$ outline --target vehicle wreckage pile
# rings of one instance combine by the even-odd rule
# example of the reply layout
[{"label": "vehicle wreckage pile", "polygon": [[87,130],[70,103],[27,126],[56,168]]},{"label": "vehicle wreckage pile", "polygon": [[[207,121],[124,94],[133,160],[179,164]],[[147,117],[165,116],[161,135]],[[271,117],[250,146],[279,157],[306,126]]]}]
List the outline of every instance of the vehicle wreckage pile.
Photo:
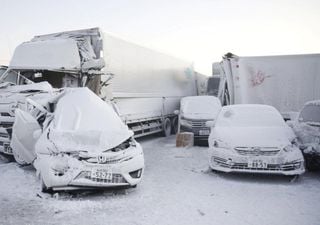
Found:
[{"label": "vehicle wreckage pile", "polygon": [[36,100],[30,96],[25,98],[25,102],[15,109],[14,123],[11,132],[11,146],[14,158],[20,165],[33,164],[41,181],[43,191],[80,188],[120,186],[135,186],[141,181],[144,165],[144,161],[142,148],[133,137],[133,133],[121,120],[112,107],[87,88],[68,88],[63,90],[54,90],[43,95],[38,95]]},{"label": "vehicle wreckage pile", "polygon": [[[166,136],[179,131],[193,132],[195,140],[209,141],[208,165],[214,170],[229,172],[262,173],[289,175],[299,175],[305,172],[305,159],[308,169],[320,168],[320,112],[319,101],[307,102],[298,117],[287,126],[277,108],[259,103],[223,106],[218,98],[211,96],[198,96],[195,74],[188,63],[109,36],[103,36],[98,28],[39,36],[18,46],[8,68],[1,67],[0,94],[0,152],[15,159],[20,165],[33,164],[41,181],[42,191],[49,191],[86,188],[100,188],[118,186],[134,187],[141,181],[144,168],[144,160],[142,148],[134,138],[161,132]],[[103,47],[104,43],[109,43],[107,51]]]}]

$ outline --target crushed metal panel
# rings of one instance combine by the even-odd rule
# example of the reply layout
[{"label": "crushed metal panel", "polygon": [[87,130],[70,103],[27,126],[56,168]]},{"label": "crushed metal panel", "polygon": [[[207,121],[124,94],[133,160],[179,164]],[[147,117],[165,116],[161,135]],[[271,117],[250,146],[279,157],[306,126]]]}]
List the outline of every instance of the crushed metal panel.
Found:
[{"label": "crushed metal panel", "polygon": [[27,42],[23,43],[16,48],[13,56],[9,66],[10,69],[17,69],[48,70],[59,70],[76,71],[81,69],[80,61],[81,62],[77,44],[76,40],[70,39],[56,39],[54,40],[46,40],[34,42]]}]

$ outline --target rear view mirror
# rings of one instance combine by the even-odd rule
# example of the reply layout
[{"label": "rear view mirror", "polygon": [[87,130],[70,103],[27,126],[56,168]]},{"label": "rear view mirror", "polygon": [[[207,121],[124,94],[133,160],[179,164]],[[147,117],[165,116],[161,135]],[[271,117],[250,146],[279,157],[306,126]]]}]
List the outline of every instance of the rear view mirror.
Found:
[{"label": "rear view mirror", "polygon": [[180,111],[181,110],[174,110],[174,114],[177,115],[179,115]]},{"label": "rear view mirror", "polygon": [[207,127],[214,127],[214,121],[208,121],[205,123]]}]

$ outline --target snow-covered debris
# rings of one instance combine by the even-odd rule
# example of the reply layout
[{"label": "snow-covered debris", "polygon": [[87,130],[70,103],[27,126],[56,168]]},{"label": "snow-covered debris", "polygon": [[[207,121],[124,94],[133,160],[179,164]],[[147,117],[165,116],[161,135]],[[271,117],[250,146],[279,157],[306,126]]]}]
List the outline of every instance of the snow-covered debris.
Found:
[{"label": "snow-covered debris", "polygon": [[295,136],[293,132],[290,128],[284,121],[278,111],[273,107],[265,105],[248,105],[243,104],[223,107],[210,134],[209,141],[210,150],[209,153],[209,162],[211,167],[216,170],[227,172],[271,173],[289,175],[302,174],[304,171],[304,160],[301,152],[298,147],[294,142]]},{"label": "snow-covered debris", "polygon": [[24,109],[26,102],[26,98],[37,100],[43,98],[47,98],[55,94],[58,90],[53,89],[49,83],[47,82],[33,83],[25,85],[15,85],[9,82],[5,82],[0,84],[0,111],[1,115],[0,120],[0,133],[1,137],[0,148],[0,152],[5,154],[12,155],[12,149],[10,148],[10,144],[12,128],[15,118],[15,111],[18,107]]},{"label": "snow-covered debris", "polygon": [[87,88],[77,88],[75,89],[67,89],[56,98],[48,98],[47,102],[39,104],[35,101],[27,100],[33,107],[28,107],[28,111],[17,110],[13,129],[11,146],[15,156],[28,163],[33,163],[41,179],[44,191],[51,189],[57,190],[75,188],[121,186],[134,186],[140,182],[144,165],[142,148],[133,138],[133,132],[124,124],[111,106],[102,100]]}]

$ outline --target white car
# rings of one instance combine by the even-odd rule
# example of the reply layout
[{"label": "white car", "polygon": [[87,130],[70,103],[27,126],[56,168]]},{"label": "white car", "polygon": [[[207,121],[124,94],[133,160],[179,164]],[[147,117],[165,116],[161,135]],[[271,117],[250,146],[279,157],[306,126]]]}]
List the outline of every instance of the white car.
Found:
[{"label": "white car", "polygon": [[87,88],[68,89],[58,96],[41,104],[28,99],[28,112],[17,109],[15,122],[13,127],[11,147],[18,162],[33,163],[41,179],[43,191],[66,190],[84,188],[102,188],[116,186],[136,186],[141,180],[144,167],[144,160],[142,148],[133,137],[133,132],[123,123],[110,104],[103,101]]},{"label": "white car", "polygon": [[181,99],[180,110],[175,112],[177,115],[179,112],[179,125],[178,129],[179,133],[182,132],[193,132],[195,140],[202,140],[207,141],[210,133],[210,127],[206,126],[206,122],[210,121],[214,121],[218,114],[221,109],[221,105],[220,101],[217,97],[211,96],[188,96],[190,97],[185,97]]},{"label": "white car", "polygon": [[239,105],[223,106],[209,136],[209,164],[212,169],[225,172],[264,173],[290,175],[299,175],[305,172],[303,156],[296,143],[296,138],[291,128],[285,122],[278,111],[273,107],[265,105],[252,105],[243,104]]},{"label": "white car", "polygon": [[306,161],[306,168],[311,171],[320,170],[320,100],[313,100],[315,101],[310,101],[305,104],[300,112],[298,116],[294,121],[290,123],[294,131],[298,138],[299,147],[302,151]]}]

